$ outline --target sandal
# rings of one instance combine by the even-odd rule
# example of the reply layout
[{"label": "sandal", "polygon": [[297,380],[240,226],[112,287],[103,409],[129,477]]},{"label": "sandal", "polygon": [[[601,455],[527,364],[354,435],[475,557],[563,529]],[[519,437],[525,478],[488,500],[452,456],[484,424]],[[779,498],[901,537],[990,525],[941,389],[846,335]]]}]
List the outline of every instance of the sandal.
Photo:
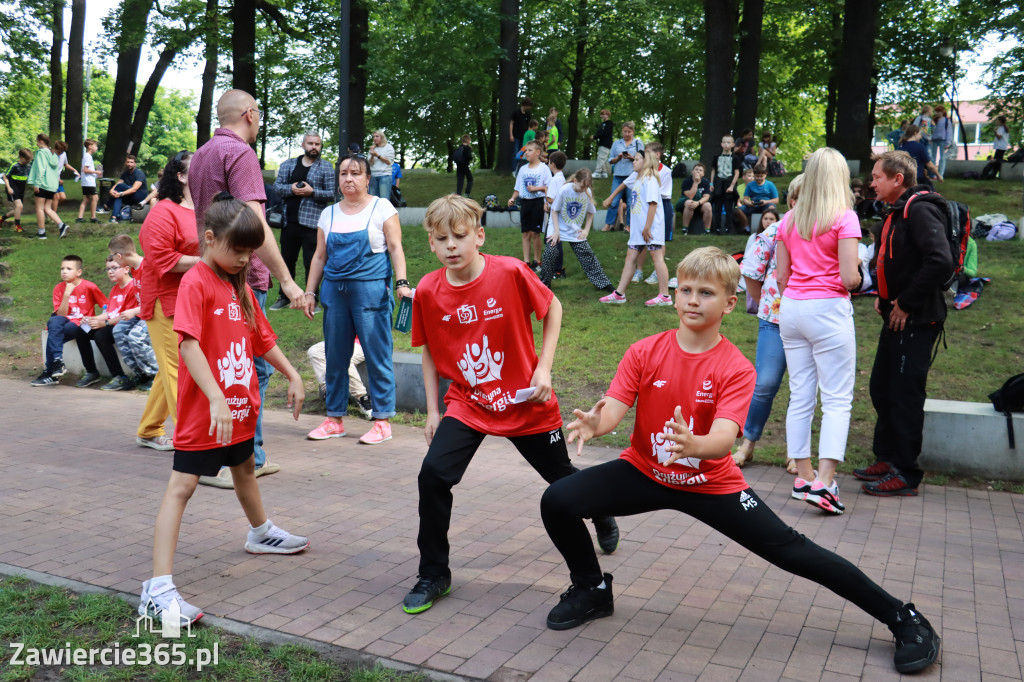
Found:
[{"label": "sandal", "polygon": [[794,475],[798,475],[798,468],[795,460],[791,458],[787,460],[786,466],[786,470],[788,474]]},{"label": "sandal", "polygon": [[733,460],[739,468],[741,468],[753,461],[754,456],[753,453],[753,446],[748,450],[744,450],[742,443],[732,454]]}]

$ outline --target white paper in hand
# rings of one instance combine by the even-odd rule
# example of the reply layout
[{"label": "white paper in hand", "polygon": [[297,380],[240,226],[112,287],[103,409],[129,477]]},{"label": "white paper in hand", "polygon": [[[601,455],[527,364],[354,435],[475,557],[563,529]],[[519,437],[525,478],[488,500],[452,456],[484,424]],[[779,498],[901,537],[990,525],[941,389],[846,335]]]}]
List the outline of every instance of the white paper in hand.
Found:
[{"label": "white paper in hand", "polygon": [[512,402],[514,404],[526,402],[529,398],[533,396],[535,390],[534,386],[522,389],[518,389]]}]

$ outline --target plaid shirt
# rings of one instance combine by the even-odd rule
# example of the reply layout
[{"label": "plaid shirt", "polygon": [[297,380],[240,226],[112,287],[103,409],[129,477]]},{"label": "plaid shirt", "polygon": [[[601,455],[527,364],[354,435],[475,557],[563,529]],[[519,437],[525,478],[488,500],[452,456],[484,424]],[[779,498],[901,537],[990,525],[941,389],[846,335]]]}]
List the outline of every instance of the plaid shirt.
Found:
[{"label": "plaid shirt", "polygon": [[[238,134],[226,128],[218,128],[211,139],[196,151],[189,165],[189,187],[195,208],[197,235],[201,235],[204,227],[204,217],[215,196],[223,191],[227,191],[236,199],[243,202],[257,201],[265,205],[266,197],[262,174],[255,152]],[[266,265],[254,254],[250,262],[248,282],[252,288],[266,292],[270,287],[270,272]]]},{"label": "plaid shirt", "polygon": [[[330,163],[320,158],[309,167],[306,183],[313,188],[314,194],[309,197],[303,197],[299,205],[298,221],[300,225],[316,230],[322,211],[334,202],[336,190],[336,176]],[[289,159],[282,163],[273,188],[282,199],[286,200],[293,195],[290,177],[300,157]]]}]

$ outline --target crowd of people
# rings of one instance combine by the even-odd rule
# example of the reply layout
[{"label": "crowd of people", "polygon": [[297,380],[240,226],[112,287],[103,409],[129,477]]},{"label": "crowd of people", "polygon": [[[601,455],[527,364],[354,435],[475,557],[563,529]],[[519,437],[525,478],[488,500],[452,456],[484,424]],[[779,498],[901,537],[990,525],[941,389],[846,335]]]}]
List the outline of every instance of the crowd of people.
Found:
[{"label": "crowd of people", "polygon": [[[138,241],[119,233],[108,243],[109,296],[83,277],[81,257],[64,257],[47,327],[46,367],[32,386],[53,386],[64,376],[63,343],[75,340],[87,372],[75,385],[85,387],[100,380],[90,344],[95,341],[113,377],[103,389],[150,391],[136,434],[138,445],[173,452],[172,472],[155,521],[152,575],[143,583],[138,613],[156,616],[173,608],[190,624],[204,615],[181,596],[173,580],[173,561],[184,510],[199,484],[233,489],[249,523],[244,548],[251,553],[292,554],[306,550],[310,540],[275,526],[264,511],[257,477],[280,471],[263,450],[263,405],[269,377],[276,368],[288,380],[287,401],[297,419],[304,400],[303,381],[277,344],[266,310],[301,309],[309,321],[321,314],[323,341],[308,350],[328,413],[308,439],[343,438],[350,401],[373,425],[358,441],[371,447],[390,440],[396,399],[391,318],[397,300],[412,298],[411,345],[423,349],[427,449],[418,477],[418,574],[401,607],[409,614],[422,613],[453,589],[448,536],[454,492],[485,435],[506,437],[548,484],[539,507],[544,526],[567,566],[571,585],[547,615],[548,628],[562,630],[613,614],[613,575],[602,572],[585,519],[593,521],[598,547],[609,555],[619,547],[617,517],[671,508],[706,523],[769,562],[835,591],[890,628],[896,640],[895,666],[900,673],[925,669],[937,658],[940,637],[914,606],[891,596],[846,559],[818,546],[779,519],[743,478],[787,370],[791,387],[785,429],[794,497],[835,516],[844,513],[836,471],[845,454],[855,379],[856,343],[850,292],[876,286],[881,329],[870,386],[876,420],[873,465],[854,471],[866,494],[890,497],[918,495],[924,395],[930,359],[946,313],[942,292],[952,265],[942,231],[941,196],[923,193],[913,124],[903,131],[911,148],[883,153],[872,168],[873,199],[895,208],[878,230],[872,269],[859,248],[863,236],[845,158],[832,148],[817,149],[788,188],[786,213],[769,175],[779,147],[767,133],[755,147],[751,131],[722,137],[720,154],[690,170],[679,206],[685,228],[697,217],[710,232],[746,227],[751,233],[742,266],[715,246],[691,250],[670,274],[664,247],[673,237],[672,177],[659,142],[642,143],[628,121],[615,141],[608,111],[594,135],[604,166],[566,176],[557,110],[549,111],[546,131],[531,125],[528,97],[509,126],[511,142],[523,153],[510,200],[521,207],[522,259],[484,254],[483,208],[460,192],[432,201],[423,220],[427,242],[441,265],[413,286],[408,280],[399,215],[391,203],[394,150],[382,130],[374,132],[371,150],[344,156],[336,171],[322,159],[320,135],[304,134],[301,155],[282,164],[272,191],[284,200],[280,249],[264,213],[268,195],[252,148],[263,116],[250,94],[231,89],[217,103],[219,126],[208,144],[168,159]],[[650,256],[659,293],[646,306],[675,306],[677,326],[631,344],[602,398],[564,427],[551,376],[564,311],[551,286],[563,270],[565,242],[606,304],[623,304],[629,284],[642,280],[642,261]],[[606,275],[587,240],[597,214],[592,178],[613,176],[603,229],[629,224],[626,258],[617,287]],[[578,471],[567,450],[614,430],[634,405],[637,413],[629,445],[618,460]],[[759,318],[755,364],[719,332],[724,316],[734,311],[742,278],[749,311]],[[40,138],[38,171],[30,153],[5,180],[46,183],[63,161]],[[145,197],[146,185],[132,162],[111,208]],[[816,468],[810,435],[819,392],[823,409]],[[470,151],[454,160],[471,188]],[[307,265],[305,287],[294,282],[299,251]],[[442,416],[437,387],[442,378],[451,380]],[[81,175],[97,175],[89,144]],[[51,196],[36,194],[37,211],[52,210]],[[277,299],[267,308],[272,275],[281,283]],[[531,316],[542,322],[540,346],[535,345]],[[173,439],[163,431],[168,416],[176,422]],[[355,366],[365,363],[368,381],[364,387]]]}]

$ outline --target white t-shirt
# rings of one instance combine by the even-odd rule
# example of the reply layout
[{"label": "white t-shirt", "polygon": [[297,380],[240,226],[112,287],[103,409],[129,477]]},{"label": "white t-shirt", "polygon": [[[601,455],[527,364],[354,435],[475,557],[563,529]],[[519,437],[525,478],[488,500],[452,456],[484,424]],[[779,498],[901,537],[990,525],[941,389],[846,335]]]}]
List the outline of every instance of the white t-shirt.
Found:
[{"label": "white t-shirt", "polygon": [[993,150],[1008,150],[1009,146],[1008,132],[1007,128],[1003,126],[999,126],[996,132],[1002,136],[996,138],[993,144]]},{"label": "white t-shirt", "polygon": [[546,189],[543,189],[538,192],[531,192],[527,190],[527,186],[542,186],[546,188],[552,176],[549,167],[545,164],[539,162],[536,166],[532,167],[528,164],[521,167],[517,174],[514,190],[517,191],[522,199],[541,199],[546,197]]},{"label": "white t-shirt", "polygon": [[332,232],[344,234],[366,230],[371,253],[383,253],[386,249],[386,241],[383,229],[384,224],[390,217],[397,215],[397,211],[389,201],[380,200],[370,202],[356,215],[347,215],[342,212],[340,207],[342,202],[327,207],[323,211],[318,222],[318,228],[324,232],[327,239]]},{"label": "white t-shirt", "polygon": [[551,209],[552,223],[557,219],[560,240],[566,242],[579,242],[584,241],[581,234],[588,214],[594,215],[596,211],[592,195],[589,189],[584,192],[577,192],[573,183],[566,182],[562,186],[554,199]]},{"label": "white t-shirt", "polygon": [[[662,199],[671,200],[672,194],[672,180],[671,169],[664,164],[660,164],[659,171],[659,187]],[[635,185],[638,178],[637,172],[633,171],[626,179],[624,183],[628,189],[632,190]]]},{"label": "white t-shirt", "polygon": [[82,157],[81,168],[81,187],[96,187],[96,175],[84,172],[87,170],[95,170],[93,156],[87,152],[84,152]]},{"label": "white t-shirt", "polygon": [[[639,246],[647,244],[655,244],[664,245],[664,209],[661,197],[659,178],[649,177],[636,183],[632,196],[632,202],[630,208],[630,227],[629,246]],[[642,235],[646,222],[650,203],[656,204],[656,212],[651,227],[651,239],[649,243],[644,240]]]},{"label": "white t-shirt", "polygon": [[372,176],[391,176],[392,172],[392,165],[396,156],[394,148],[389,142],[380,147],[373,146],[372,151],[384,158],[381,160],[376,157],[369,157],[371,173]]}]

